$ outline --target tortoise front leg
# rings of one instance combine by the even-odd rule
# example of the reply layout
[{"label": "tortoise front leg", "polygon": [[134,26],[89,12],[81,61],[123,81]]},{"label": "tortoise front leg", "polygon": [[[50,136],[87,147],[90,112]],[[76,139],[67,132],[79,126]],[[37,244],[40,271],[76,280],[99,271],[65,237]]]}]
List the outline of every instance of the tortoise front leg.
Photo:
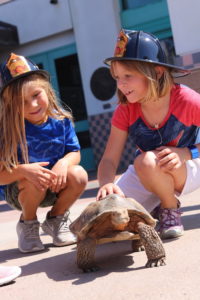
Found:
[{"label": "tortoise front leg", "polygon": [[95,256],[96,242],[95,240],[88,237],[87,239],[81,240],[77,242],[77,264],[79,268],[83,270],[83,272],[91,272],[99,270],[99,268],[95,263]]},{"label": "tortoise front leg", "polygon": [[146,267],[150,267],[159,266],[165,265],[165,257],[166,257],[164,248],[161,240],[154,228],[148,225],[141,222],[139,222],[137,226],[138,228],[138,232],[140,236],[142,242],[145,248],[146,253],[148,260],[146,264]]}]

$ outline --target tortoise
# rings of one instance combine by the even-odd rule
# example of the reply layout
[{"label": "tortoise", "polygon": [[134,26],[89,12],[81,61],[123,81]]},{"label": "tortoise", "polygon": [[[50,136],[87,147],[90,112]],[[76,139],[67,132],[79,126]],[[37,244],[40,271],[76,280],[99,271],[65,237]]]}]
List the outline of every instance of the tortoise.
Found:
[{"label": "tortoise", "polygon": [[138,251],[145,250],[148,260],[145,267],[149,267],[165,265],[165,251],[160,238],[154,228],[156,224],[156,220],[147,212],[145,208],[134,199],[122,197],[116,194],[111,194],[102,199],[102,200],[90,203],[83,211],[77,219],[70,224],[70,229],[77,237],[77,266],[85,272],[97,271],[99,268],[95,262],[95,251],[96,245],[115,241],[132,240],[132,249],[134,252]]}]

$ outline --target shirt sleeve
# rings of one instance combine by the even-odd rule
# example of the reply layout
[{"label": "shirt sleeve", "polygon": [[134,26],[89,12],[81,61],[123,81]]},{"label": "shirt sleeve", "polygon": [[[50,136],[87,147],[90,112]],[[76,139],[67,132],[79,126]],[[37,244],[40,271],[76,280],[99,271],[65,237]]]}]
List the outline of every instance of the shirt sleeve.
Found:
[{"label": "shirt sleeve", "polygon": [[192,126],[192,125],[196,126],[200,126],[200,94],[188,87],[183,85],[181,85],[175,88],[173,95],[172,93],[173,102],[172,107],[172,112],[177,118],[180,121],[187,126]]},{"label": "shirt sleeve", "polygon": [[116,109],[114,112],[111,122],[111,124],[119,129],[123,130],[124,131],[128,131],[129,125],[129,115],[128,106],[126,105],[122,105],[120,104]]},{"label": "shirt sleeve", "polygon": [[75,131],[74,127],[72,123],[69,119],[65,119],[65,152],[67,153],[72,152],[79,151],[81,147],[80,146],[78,138]]},{"label": "shirt sleeve", "polygon": [[191,97],[192,101],[191,101],[193,105],[192,106],[193,108],[192,113],[192,117],[193,125],[200,126],[200,94],[192,90]]}]

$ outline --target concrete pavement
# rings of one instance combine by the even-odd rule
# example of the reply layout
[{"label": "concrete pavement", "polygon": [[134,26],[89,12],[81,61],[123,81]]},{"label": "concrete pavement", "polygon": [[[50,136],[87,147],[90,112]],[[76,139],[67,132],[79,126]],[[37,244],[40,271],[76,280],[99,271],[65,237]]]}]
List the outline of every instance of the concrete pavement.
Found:
[{"label": "concrete pavement", "polygon": [[[46,299],[51,300],[57,299],[80,300],[98,300],[103,299],[107,300],[111,298],[115,300],[135,299],[156,300],[160,299],[169,300],[177,299],[192,300],[200,300],[200,287],[199,283],[200,271],[200,189],[189,196],[182,199],[182,220],[185,228],[185,232],[184,236],[176,240],[169,240],[164,242],[164,246],[167,254],[167,266],[147,269],[144,266],[147,260],[144,252],[136,253],[132,253],[130,241],[119,242],[101,245],[97,247],[96,257],[101,270],[98,272],[87,274],[82,273],[76,266],[76,245],[64,247],[54,247],[51,243],[51,238],[41,232],[41,238],[47,250],[36,254],[22,254],[17,250],[16,224],[19,218],[20,213],[9,208],[4,201],[0,201],[0,230],[1,234],[0,245],[0,263],[6,265],[17,265],[22,267],[22,274],[14,283],[0,287],[0,298],[4,300],[31,300],[33,299],[42,300]],[[97,190],[97,180],[90,180],[86,190],[81,199],[77,200],[71,210],[71,219],[74,220],[88,203],[94,201]],[[40,208],[38,212],[39,221],[42,222],[48,210]]]}]

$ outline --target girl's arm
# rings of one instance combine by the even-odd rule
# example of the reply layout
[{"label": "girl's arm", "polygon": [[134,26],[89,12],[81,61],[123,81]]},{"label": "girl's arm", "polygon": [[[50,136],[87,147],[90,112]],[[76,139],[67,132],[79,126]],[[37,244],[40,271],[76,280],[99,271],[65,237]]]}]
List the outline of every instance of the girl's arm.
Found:
[{"label": "girl's arm", "polygon": [[63,170],[61,169],[63,168],[67,168],[72,165],[78,165],[80,162],[81,158],[80,151],[74,151],[76,152],[71,152],[67,153],[64,157],[58,160],[52,168],[53,172],[54,171],[56,170],[58,173]]},{"label": "girl's arm", "polygon": [[0,185],[6,185],[12,183],[16,181],[18,181],[24,178],[24,177],[21,172],[21,166],[23,165],[19,165],[17,166],[10,171],[8,171],[5,169],[2,171],[0,171]]},{"label": "girl's arm", "polygon": [[99,191],[97,195],[97,200],[106,196],[107,194],[116,193],[123,195],[122,191],[113,183],[114,181],[117,169],[121,156],[123,150],[128,136],[128,132],[119,129],[113,126],[111,128],[111,132],[107,143],[105,151],[99,165],[98,170],[98,178],[100,187]]},{"label": "girl's arm", "polygon": [[81,158],[80,151],[74,151],[76,152],[71,152],[66,154],[64,157],[59,160],[60,161],[64,162],[62,163],[67,163],[68,166],[74,165],[78,165],[80,162]]},{"label": "girl's arm", "polygon": [[38,188],[42,190],[47,189],[49,186],[52,180],[55,180],[56,176],[56,174],[52,171],[45,168],[43,167],[48,165],[50,163],[46,162],[36,162],[38,163],[22,164],[21,164],[17,166],[10,171],[4,170],[0,172],[0,185],[5,185],[18,181],[25,179],[29,180],[31,182]]}]

